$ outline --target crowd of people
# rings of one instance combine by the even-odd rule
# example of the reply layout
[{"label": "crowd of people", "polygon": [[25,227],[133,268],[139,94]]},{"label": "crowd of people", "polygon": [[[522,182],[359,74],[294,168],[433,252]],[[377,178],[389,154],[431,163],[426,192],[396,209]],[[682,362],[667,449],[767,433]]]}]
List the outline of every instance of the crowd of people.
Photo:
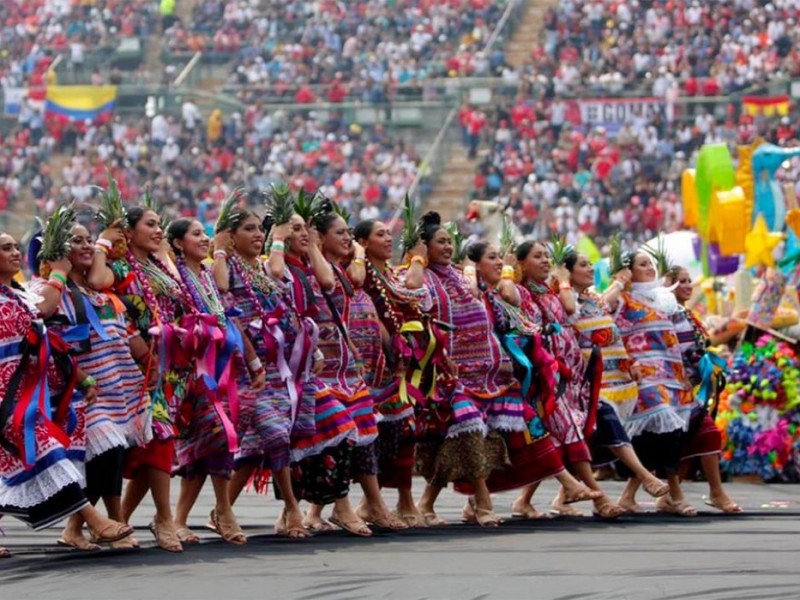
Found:
[{"label": "crowd of people", "polygon": [[[758,138],[782,146],[796,145],[799,139],[800,122],[796,111],[789,115],[767,117],[731,113],[723,120],[701,107],[694,118],[666,122],[658,118],[627,121],[613,136],[602,126],[586,128],[564,119],[561,101],[534,100],[520,94],[511,102],[501,102],[489,111],[465,104],[458,113],[465,146],[476,161],[472,198],[489,199],[511,209],[522,231],[546,237],[552,234],[566,235],[573,244],[583,234],[602,241],[621,228],[632,241],[647,241],[660,232],[671,232],[683,228],[683,212],[680,182],[683,171],[694,164],[694,156],[705,143],[728,143],[732,156],[737,156],[739,145],[751,144]],[[777,172],[779,182],[796,182],[800,167],[800,161],[792,159]]]},{"label": "crowd of people", "polygon": [[502,52],[487,57],[482,51],[505,9],[505,2],[490,2],[486,0],[450,0],[446,2],[369,0],[352,2],[319,1],[294,3],[208,0],[196,6],[191,22],[177,22],[164,35],[164,46],[174,53],[203,50],[229,56],[234,69],[232,82],[269,88],[271,93],[280,88],[290,88],[293,92],[303,84],[330,84],[337,81],[342,88],[339,92],[347,95],[359,90],[368,95],[381,95],[387,87],[421,81],[432,77],[489,75],[504,64]]},{"label": "crowd of people", "polygon": [[91,70],[95,67],[90,62],[91,54],[99,49],[106,51],[116,48],[119,40],[127,36],[146,37],[158,30],[158,4],[148,0],[137,0],[122,2],[115,0],[94,0],[86,2],[74,2],[70,0],[10,0],[0,5],[0,43],[4,51],[0,54],[0,78],[3,82],[3,87],[21,87],[30,83],[42,61],[52,61],[57,55],[65,55],[67,65],[75,71]]},{"label": "crowd of people", "polygon": [[[635,500],[639,486],[656,499],[656,510],[685,517],[698,514],[682,494],[681,482],[700,468],[710,488],[707,503],[729,514],[742,511],[723,491],[719,469],[720,435],[694,388],[706,378],[699,368],[709,336],[685,303],[692,291],[691,277],[677,265],[662,280],[649,253],[620,257],[613,283],[602,297],[590,292],[594,268],[585,256],[530,240],[504,252],[492,241],[476,241],[461,252],[437,213],[427,213],[404,239],[405,263],[392,267],[392,233],[378,218],[348,222],[349,215],[329,199],[301,200],[287,186],[275,185],[263,219],[234,194],[226,202],[211,239],[198,219],[181,217],[162,229],[162,216],[146,205],[115,209],[112,196],[103,207],[109,227],[94,238],[69,207],[60,207],[28,253],[34,276],[20,284],[21,248],[9,234],[0,234],[0,395],[3,399],[0,454],[0,510],[40,529],[69,518],[58,543],[83,551],[139,546],[127,522],[149,491],[156,509],[150,528],[159,547],[174,553],[199,540],[187,520],[204,482],[210,477],[216,501],[208,525],[227,542],[239,545],[248,541],[235,516],[237,501],[250,480],[261,494],[271,480],[282,506],[275,533],[299,539],[337,526],[356,536],[371,536],[374,528],[394,530],[447,524],[436,514],[436,498],[449,483],[466,496],[462,520],[485,527],[501,526],[491,493],[519,489],[512,513],[522,519],[542,517],[531,501],[541,480],[555,477],[562,485],[551,512],[577,516],[573,502],[592,502],[594,515],[608,520],[643,509]],[[593,466],[615,464],[629,483],[619,501],[610,500],[593,477]],[[398,489],[398,504],[392,511],[381,496],[384,488]],[[348,494],[354,482],[364,490],[362,503],[352,507]],[[422,495],[414,497],[413,471],[426,479]],[[176,506],[171,497],[171,478],[181,478]],[[93,506],[102,498],[108,516]]]},{"label": "crowd of people", "polygon": [[[257,103],[240,112],[223,115],[219,109],[205,117],[192,101],[185,101],[179,117],[157,113],[154,117],[116,118],[103,125],[70,124],[58,131],[45,127],[42,113],[24,106],[17,131],[3,141],[0,157],[0,206],[12,209],[20,205],[25,191],[30,189],[42,214],[50,214],[57,205],[74,200],[81,205],[97,204],[98,186],[105,185],[108,171],[118,182],[126,198],[137,198],[148,190],[171,216],[198,216],[204,224],[212,226],[221,202],[234,187],[244,186],[254,197],[272,181],[289,180],[294,189],[302,188],[313,194],[318,188],[358,216],[385,218],[397,207],[419,171],[420,158],[414,146],[380,125],[362,126],[333,111],[324,116],[313,112],[269,111]],[[67,157],[62,167],[52,173],[53,155]]]},{"label": "crowd of people", "polygon": [[768,82],[777,77],[791,78],[800,75],[799,33],[796,24],[800,16],[800,7],[791,0],[760,2],[749,0],[715,0],[711,2],[692,0],[635,0],[629,3],[610,0],[562,0],[546,14],[543,44],[533,49],[531,60],[523,71],[550,81],[556,95],[599,94],[638,90],[642,95],[663,97],[676,87],[682,95],[725,95]]}]

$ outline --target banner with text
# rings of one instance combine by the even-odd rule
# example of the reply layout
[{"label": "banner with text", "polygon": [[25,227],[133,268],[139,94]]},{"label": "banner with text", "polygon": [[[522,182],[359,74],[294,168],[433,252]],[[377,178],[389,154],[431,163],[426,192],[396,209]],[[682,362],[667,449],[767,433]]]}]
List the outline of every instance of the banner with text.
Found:
[{"label": "banner with text", "polygon": [[627,123],[634,125],[646,125],[658,117],[664,122],[672,121],[674,113],[674,107],[672,103],[660,98],[609,98],[607,99],[593,99],[565,100],[565,120],[587,130],[598,127],[604,127],[609,134],[615,134]]}]

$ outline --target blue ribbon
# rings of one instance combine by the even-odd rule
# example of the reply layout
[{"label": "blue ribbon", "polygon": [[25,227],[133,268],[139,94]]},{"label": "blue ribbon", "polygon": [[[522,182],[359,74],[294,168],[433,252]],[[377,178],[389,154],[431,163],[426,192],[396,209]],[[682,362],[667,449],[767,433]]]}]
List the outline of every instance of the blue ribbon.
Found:
[{"label": "blue ribbon", "polygon": [[502,338],[503,345],[513,360],[514,360],[524,369],[525,374],[521,382],[521,387],[523,398],[527,398],[532,381],[533,373],[533,366],[530,360],[524,352],[524,347],[526,347],[530,340],[521,338],[521,336],[514,334],[505,334]]},{"label": "blue ribbon", "polygon": [[79,343],[89,339],[90,335],[89,324],[73,325],[65,329],[60,333],[60,337],[67,343]]},{"label": "blue ribbon", "polygon": [[101,340],[105,341],[109,341],[111,338],[106,331],[94,307],[84,295],[83,300],[87,318],[92,329],[97,333]]},{"label": "blue ribbon", "polygon": [[226,321],[226,338],[224,346],[217,357],[215,368],[217,378],[221,377],[226,366],[231,359],[232,354],[237,350],[244,355],[244,342],[238,327],[229,317]]},{"label": "blue ribbon", "polygon": [[725,371],[727,364],[724,358],[713,352],[707,351],[700,360],[698,365],[701,381],[697,387],[696,396],[697,401],[708,407],[709,402],[714,394],[714,375]]},{"label": "blue ribbon", "polygon": [[[42,414],[49,419],[52,411],[50,399],[50,392],[46,376],[39,378],[34,389],[31,401],[25,412],[24,421],[25,457],[25,463],[30,465],[34,464],[36,456],[36,439],[35,430],[40,400],[43,400],[44,407]],[[42,364],[36,364],[38,368],[46,370],[49,363],[50,347],[46,332],[40,325],[37,329],[45,348]],[[38,361],[41,354],[36,357]]]}]

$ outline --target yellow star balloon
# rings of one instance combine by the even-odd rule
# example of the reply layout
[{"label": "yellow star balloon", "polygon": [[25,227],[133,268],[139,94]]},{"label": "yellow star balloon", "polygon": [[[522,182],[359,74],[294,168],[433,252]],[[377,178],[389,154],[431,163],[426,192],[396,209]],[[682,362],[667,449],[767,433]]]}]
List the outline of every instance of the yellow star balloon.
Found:
[{"label": "yellow star balloon", "polygon": [[759,215],[752,229],[747,235],[745,239],[745,267],[750,268],[761,265],[771,267],[775,265],[775,260],[773,254],[775,247],[779,244],[783,237],[782,233],[776,233],[770,232],[767,226],[766,221],[763,215]]},{"label": "yellow star balloon", "polygon": [[791,229],[794,233],[800,237],[800,208],[793,208],[787,212],[786,219],[786,223]]}]

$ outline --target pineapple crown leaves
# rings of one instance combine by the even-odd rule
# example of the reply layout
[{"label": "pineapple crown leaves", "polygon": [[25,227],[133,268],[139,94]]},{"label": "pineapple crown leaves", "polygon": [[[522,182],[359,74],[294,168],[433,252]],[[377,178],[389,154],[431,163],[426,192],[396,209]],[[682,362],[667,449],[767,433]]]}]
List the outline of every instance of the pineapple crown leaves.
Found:
[{"label": "pineapple crown leaves", "polygon": [[627,268],[630,268],[632,264],[632,256],[627,252],[623,250],[620,232],[612,236],[610,243],[609,268],[611,276]]},{"label": "pineapple crown leaves", "polygon": [[561,266],[565,265],[567,258],[576,252],[575,248],[570,244],[567,243],[565,238],[562,236],[553,235],[550,244],[550,252],[553,263],[556,266]]},{"label": "pineapple crown leaves", "polygon": [[112,176],[110,171],[107,171],[107,187],[101,193],[101,199],[100,206],[95,215],[97,220],[101,225],[105,229],[115,226],[127,228],[127,211],[124,206],[119,188],[116,181]]},{"label": "pineapple crown leaves", "polygon": [[333,212],[345,221],[345,223],[349,226],[352,218],[352,214],[345,208],[341,205],[335,202],[331,202],[331,207]]},{"label": "pineapple crown leaves", "polygon": [[288,184],[282,182],[280,183],[272,183],[263,193],[266,210],[266,215],[271,221],[274,226],[281,225],[289,222],[295,211],[295,202],[290,188]]},{"label": "pineapple crown leaves", "polygon": [[145,190],[140,199],[140,205],[146,209],[154,212],[160,216],[160,225],[163,231],[167,230],[169,223],[167,216],[162,212],[162,207],[152,194],[152,190],[149,185],[145,189]]},{"label": "pineapple crown leaves", "polygon": [[420,229],[415,209],[408,193],[406,193],[402,212],[403,226],[401,237],[402,250],[404,254],[417,245],[420,239]]},{"label": "pineapple crown leaves", "polygon": [[302,187],[298,192],[297,198],[294,205],[294,211],[307,223],[313,223],[322,216],[332,212],[332,203],[322,192],[318,190],[313,194],[308,194]]},{"label": "pineapple crown leaves", "polygon": [[215,233],[234,229],[242,220],[246,216],[246,212],[239,207],[238,202],[245,192],[242,186],[235,187],[222,204],[215,226]]},{"label": "pineapple crown leaves", "polygon": [[59,206],[45,224],[41,219],[36,218],[41,230],[41,244],[36,257],[38,261],[54,261],[62,259],[69,255],[71,248],[72,228],[75,222],[77,214],[73,204]]},{"label": "pineapple crown leaves", "polygon": [[513,251],[516,246],[516,242],[508,215],[504,214],[503,217],[502,228],[499,241],[501,256],[504,256],[508,253]]},{"label": "pineapple crown leaves", "polygon": [[658,272],[661,277],[666,276],[671,271],[672,267],[666,247],[666,243],[663,236],[659,235],[655,249],[648,245],[645,245],[641,248],[654,259]]},{"label": "pineapple crown leaves", "polygon": [[452,261],[455,264],[462,264],[467,257],[468,243],[469,239],[462,234],[456,222],[451,221],[444,224],[443,226],[450,236],[453,242],[454,250]]}]

